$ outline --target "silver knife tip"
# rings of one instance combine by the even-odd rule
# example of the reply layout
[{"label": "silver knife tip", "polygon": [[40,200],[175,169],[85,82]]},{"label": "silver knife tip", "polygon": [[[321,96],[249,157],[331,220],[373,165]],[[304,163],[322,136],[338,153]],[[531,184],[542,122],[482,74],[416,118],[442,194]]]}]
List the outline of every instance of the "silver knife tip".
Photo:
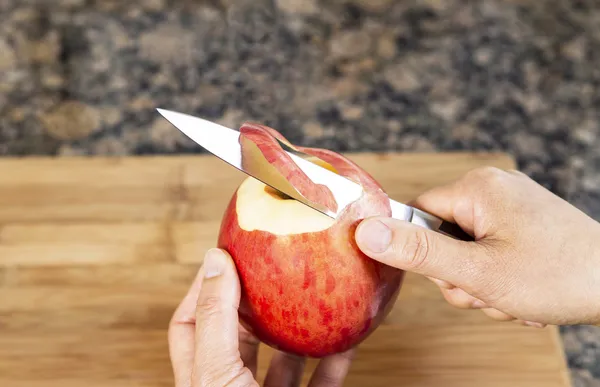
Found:
[{"label": "silver knife tip", "polygon": [[172,123],[174,123],[173,120],[176,120],[177,117],[179,117],[183,116],[183,114],[173,111],[161,108],[156,108],[157,111],[166,119]]}]

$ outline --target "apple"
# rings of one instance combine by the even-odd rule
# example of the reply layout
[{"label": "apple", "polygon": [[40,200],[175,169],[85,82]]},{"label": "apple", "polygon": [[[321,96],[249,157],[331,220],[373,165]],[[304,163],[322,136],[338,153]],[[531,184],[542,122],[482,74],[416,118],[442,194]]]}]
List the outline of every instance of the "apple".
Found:
[{"label": "apple", "polygon": [[251,177],[244,180],[233,195],[224,213],[218,239],[218,246],[230,253],[238,270],[242,291],[239,313],[241,323],[262,342],[276,349],[301,356],[319,358],[348,350],[356,346],[372,333],[383,320],[395,302],[403,282],[404,272],[379,263],[365,256],[357,247],[353,237],[356,227],[363,218],[376,215],[391,216],[391,210],[388,198],[381,186],[373,177],[353,162],[339,154],[328,150],[293,146],[276,130],[262,125],[246,123],[239,129],[243,163],[250,167],[268,169],[284,183],[294,188],[306,198],[329,208],[336,209],[337,204],[328,188],[313,183],[284,151],[281,144],[311,156],[310,160],[362,185],[363,193],[360,198],[346,207],[335,220],[273,189]]}]

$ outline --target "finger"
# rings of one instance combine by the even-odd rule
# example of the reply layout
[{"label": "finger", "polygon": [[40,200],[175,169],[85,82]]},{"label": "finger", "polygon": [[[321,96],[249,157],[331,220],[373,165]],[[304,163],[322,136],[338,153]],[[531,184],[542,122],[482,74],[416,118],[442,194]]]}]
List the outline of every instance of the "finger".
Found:
[{"label": "finger", "polygon": [[240,284],[234,264],[229,255],[218,249],[210,249],[205,257],[203,267],[203,281],[196,309],[196,345],[193,378],[194,385],[227,385],[237,383],[241,385],[250,385],[255,383],[252,374],[249,369],[244,367],[239,353],[238,314],[238,308],[240,300]]},{"label": "finger", "polygon": [[266,377],[265,375],[264,387],[293,387],[300,386],[304,370],[306,358],[278,351],[273,356]]},{"label": "finger", "polygon": [[193,365],[195,342],[195,324],[196,318],[195,313],[197,300],[201,286],[202,272],[200,269],[186,295],[181,302],[174,313],[169,325],[168,334],[169,349],[176,387],[190,386]]},{"label": "finger", "polygon": [[446,281],[435,278],[434,277],[426,276],[426,278],[427,278],[437,285],[441,289],[454,289],[455,287],[454,285]]},{"label": "finger", "polygon": [[544,328],[548,325],[547,324],[539,323],[525,320],[517,319],[512,321],[514,322],[514,323],[528,327],[538,328],[539,329]]},{"label": "finger", "polygon": [[484,302],[474,297],[467,293],[463,290],[459,288],[454,288],[452,289],[441,289],[441,292],[447,302],[456,307],[462,309],[483,309],[488,307]]},{"label": "finger", "polygon": [[240,356],[244,365],[249,369],[254,377],[256,377],[258,360],[258,353],[260,341],[240,324],[238,327],[239,345]]},{"label": "finger", "polygon": [[[498,184],[503,185],[506,178],[514,175],[498,168],[490,167],[484,167],[472,170],[453,183],[431,189],[424,193],[414,200],[414,207],[430,213],[450,222],[455,223],[466,232],[474,236],[476,240],[482,239],[490,231],[490,227],[482,213],[482,208],[488,207],[490,200],[497,202],[499,201],[490,197],[490,184]],[[496,192],[495,187],[491,192]],[[483,198],[483,202],[488,204],[481,204]]]},{"label": "finger", "polygon": [[312,376],[308,387],[341,387],[348,373],[355,352],[353,349],[345,352],[327,357],[320,361]]},{"label": "finger", "polygon": [[494,308],[486,308],[481,310],[489,317],[495,320],[500,321],[512,321],[516,320],[516,318],[510,315],[500,311]]},{"label": "finger", "polygon": [[479,276],[484,273],[483,268],[489,252],[476,242],[467,242],[453,239],[442,234],[411,223],[391,218],[375,217],[362,221],[356,229],[356,241],[359,248],[368,256],[376,260],[391,266],[448,282],[464,288],[470,288],[469,285],[479,280]]},{"label": "finger", "polygon": [[458,197],[459,189],[459,181],[457,181],[452,183],[432,188],[423,193],[413,200],[410,205],[421,210],[431,213],[438,217],[447,221],[456,223],[457,221],[455,215],[456,198]]},{"label": "finger", "polygon": [[522,321],[522,325],[529,327],[531,327],[541,329],[546,327],[548,325],[546,324],[529,321]]}]

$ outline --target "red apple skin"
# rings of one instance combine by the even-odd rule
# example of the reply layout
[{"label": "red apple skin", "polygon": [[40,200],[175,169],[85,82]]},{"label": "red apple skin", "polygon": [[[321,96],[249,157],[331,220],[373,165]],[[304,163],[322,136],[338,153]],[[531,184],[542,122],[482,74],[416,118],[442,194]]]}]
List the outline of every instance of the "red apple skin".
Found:
[{"label": "red apple skin", "polygon": [[[358,248],[354,240],[354,232],[358,223],[365,217],[379,215],[389,216],[391,212],[389,201],[378,183],[368,174],[351,161],[336,153],[324,150],[297,147],[296,149],[316,156],[332,165],[339,173],[362,184],[366,193],[358,200],[346,208],[331,227],[320,231],[286,235],[277,235],[261,230],[246,231],[239,225],[237,212],[238,190],[232,197],[224,213],[217,245],[230,253],[237,267],[242,289],[239,312],[241,323],[260,340],[271,347],[296,355],[319,358],[351,349],[368,337],[380,324],[394,304],[403,282],[404,272],[379,263],[365,256]],[[271,128],[249,124],[241,127],[242,134],[250,133],[258,127],[272,136],[282,136]],[[271,147],[260,149],[264,152],[282,152]],[[270,162],[276,162],[280,156],[270,154]],[[254,137],[259,148],[260,138]]]},{"label": "red apple skin", "polygon": [[[268,163],[276,167],[283,177],[307,199],[315,203],[321,204],[326,208],[334,212],[338,211],[337,204],[333,195],[329,188],[323,185],[312,183],[303,171],[297,167],[291,158],[287,153],[283,152],[281,147],[276,138],[293,148],[298,149],[288,142],[286,139],[273,129],[261,125],[253,124],[246,124],[239,130],[242,134],[240,142],[243,150],[244,148],[244,141],[252,141],[260,150]],[[244,157],[241,162],[244,164]]]}]

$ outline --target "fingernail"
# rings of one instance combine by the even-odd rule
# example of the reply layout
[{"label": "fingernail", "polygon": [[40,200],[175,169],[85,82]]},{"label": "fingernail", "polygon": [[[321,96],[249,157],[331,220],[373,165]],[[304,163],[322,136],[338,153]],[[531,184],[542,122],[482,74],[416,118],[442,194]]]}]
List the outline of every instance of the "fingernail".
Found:
[{"label": "fingernail", "polygon": [[225,257],[223,253],[218,249],[210,249],[206,254],[204,260],[204,278],[211,278],[219,276],[223,274],[225,267]]},{"label": "fingernail", "polygon": [[539,328],[544,328],[545,326],[545,324],[543,324],[535,322],[528,321],[524,321],[524,324],[530,327]]},{"label": "fingernail", "polygon": [[357,240],[358,244],[363,248],[374,253],[380,253],[386,251],[391,244],[392,236],[392,232],[389,227],[380,221],[376,220],[365,220],[360,226],[358,231]]},{"label": "fingernail", "polygon": [[486,308],[486,304],[482,301],[477,299],[478,300],[474,300],[472,304],[472,308],[477,309],[481,309]]},{"label": "fingernail", "polygon": [[450,290],[455,288],[455,286],[448,282],[444,280],[442,280],[432,277],[427,276],[428,280],[429,279],[439,287],[441,288]]}]

